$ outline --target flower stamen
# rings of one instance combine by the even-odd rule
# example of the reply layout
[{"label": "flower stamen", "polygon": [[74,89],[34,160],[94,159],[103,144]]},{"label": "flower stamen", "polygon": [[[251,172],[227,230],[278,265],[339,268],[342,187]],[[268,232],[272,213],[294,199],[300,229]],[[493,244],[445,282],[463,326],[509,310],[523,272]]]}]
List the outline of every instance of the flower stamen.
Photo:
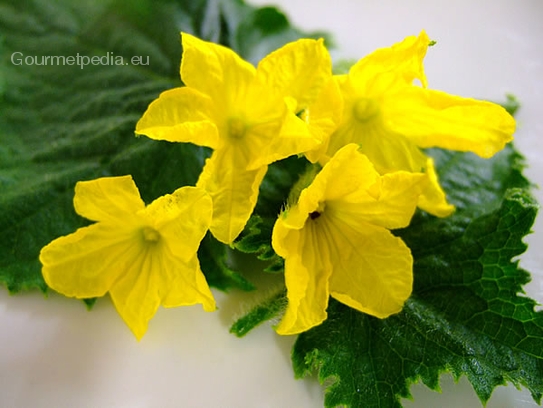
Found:
[{"label": "flower stamen", "polygon": [[159,241],[160,239],[160,234],[154,228],[150,227],[144,227],[142,230],[142,235],[145,242],[151,243],[155,243]]},{"label": "flower stamen", "polygon": [[245,135],[247,128],[247,127],[244,121],[238,117],[232,117],[228,119],[227,124],[227,128],[228,134],[231,138],[236,139],[240,139]]},{"label": "flower stamen", "polygon": [[367,122],[378,116],[380,112],[380,109],[378,105],[373,99],[365,98],[359,98],[355,103],[353,107],[353,114],[356,119],[362,123]]}]

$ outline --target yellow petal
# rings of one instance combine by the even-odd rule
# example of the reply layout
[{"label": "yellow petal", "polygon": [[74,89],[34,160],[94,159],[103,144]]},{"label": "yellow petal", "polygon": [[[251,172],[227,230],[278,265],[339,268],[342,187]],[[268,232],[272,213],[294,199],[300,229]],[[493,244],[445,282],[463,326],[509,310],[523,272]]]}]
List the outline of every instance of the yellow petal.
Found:
[{"label": "yellow petal", "polygon": [[172,193],[158,198],[139,213],[147,219],[173,254],[187,262],[193,258],[197,251],[199,246],[209,227],[212,217],[212,200],[205,190],[195,187],[183,187]]},{"label": "yellow petal", "polygon": [[422,64],[429,42],[427,35],[422,31],[418,37],[408,37],[403,41],[389,48],[380,49],[357,62],[351,69],[348,75],[335,76],[344,99],[344,105],[342,122],[336,132],[331,136],[327,152],[319,161],[324,164],[338,149],[349,143],[359,143],[364,154],[368,155],[381,173],[398,170],[404,170],[420,172],[426,160],[413,143],[408,140],[399,132],[391,130],[388,122],[393,115],[386,115],[388,99],[393,99],[399,91],[412,86],[414,79],[419,79],[425,87],[426,81]]},{"label": "yellow petal", "polygon": [[389,229],[402,228],[408,226],[417,206],[421,194],[427,182],[425,175],[421,173],[396,172],[384,175],[378,184],[373,189],[379,188],[375,196],[359,191],[349,194],[339,201],[328,203],[325,211],[336,214],[337,218],[352,224],[353,227],[366,222]]},{"label": "yellow petal", "polygon": [[149,247],[131,264],[129,269],[116,281],[110,290],[110,295],[118,312],[137,338],[141,339],[147,329],[149,320],[153,317],[162,302],[166,308],[201,303],[206,311],[215,311],[215,302],[201,271],[195,255],[187,264],[168,250],[157,241],[155,248]]},{"label": "yellow petal", "polygon": [[260,185],[267,170],[267,165],[255,170],[245,170],[246,166],[243,155],[231,149],[225,149],[220,151],[215,151],[211,158],[207,159],[203,170],[198,181],[197,186],[205,189],[211,196],[213,203],[213,218],[210,229],[216,239],[227,244],[231,244],[243,229],[251,214],[256,204]]},{"label": "yellow petal", "polygon": [[395,237],[385,229],[368,224],[362,229],[355,229],[353,226],[336,219],[330,219],[329,224],[330,241],[333,241],[337,251],[333,252],[332,262],[334,266],[334,270],[330,280],[330,291],[332,296],[341,302],[359,311],[381,318],[385,318],[400,311],[410,295],[412,290],[413,276],[412,268],[413,260],[409,249],[400,238]]},{"label": "yellow petal", "polygon": [[288,306],[280,323],[276,328],[277,333],[283,335],[290,335],[305,331],[319,324],[327,318],[326,310],[329,297],[328,282],[332,269],[329,258],[328,247],[322,245],[322,238],[318,236],[319,231],[309,227],[302,230],[294,230],[283,224],[283,219],[279,218],[274,227],[272,238],[272,244],[277,253],[285,258],[285,281],[287,289]]},{"label": "yellow petal", "polygon": [[207,95],[219,106],[228,109],[232,106],[238,105],[240,101],[244,100],[248,88],[254,79],[256,71],[255,67],[242,59],[232,50],[223,46],[201,40],[187,33],[182,33],[182,40],[183,52],[180,71],[182,80],[186,85]]},{"label": "yellow petal", "polygon": [[349,144],[338,151],[335,155],[317,176],[310,187],[300,195],[300,202],[304,201],[307,195],[313,191],[325,191],[321,199],[326,202],[323,212],[331,214],[354,227],[360,224],[357,228],[363,228],[364,223],[369,223],[387,228],[402,228],[408,225],[416,208],[419,197],[427,182],[425,175],[421,173],[396,172],[380,176],[366,156],[360,153],[355,144]]},{"label": "yellow petal", "polygon": [[356,144],[349,144],[338,151],[316,176],[311,185],[302,191],[297,204],[282,213],[275,224],[272,236],[272,245],[277,254],[285,258],[285,276],[289,303],[285,315],[277,329],[279,334],[292,334],[307,330],[326,319],[326,308],[329,294],[328,279],[333,296],[348,305],[375,316],[384,317],[399,311],[411,292],[412,282],[412,259],[409,250],[399,238],[395,238],[386,228],[407,227],[415,210],[420,194],[427,181],[426,175],[400,172],[380,176],[366,156],[360,153]]},{"label": "yellow petal", "polygon": [[163,307],[174,307],[197,304],[201,303],[205,311],[214,311],[216,307],[215,301],[204,276],[200,268],[198,257],[194,256],[189,262],[180,264],[178,267],[172,268],[171,265],[176,265],[172,262],[168,262],[162,270],[162,275],[165,282],[163,284],[167,291],[162,301]]},{"label": "yellow petal", "polygon": [[273,52],[260,61],[257,68],[257,78],[279,94],[293,98],[297,101],[298,110],[304,109],[314,102],[331,75],[331,59],[323,40],[301,39],[290,43]]},{"label": "yellow petal", "polygon": [[[278,160],[283,159],[292,155],[299,154],[311,149],[320,144],[320,140],[311,134],[308,125],[294,114],[289,108],[289,103],[294,100],[290,98],[269,99],[267,87],[255,87],[259,92],[251,92],[247,97],[243,119],[238,122],[239,126],[242,130],[240,137],[228,137],[224,143],[229,146],[243,156],[248,170],[254,170]],[[229,118],[230,122],[236,118]]]},{"label": "yellow petal", "polygon": [[415,144],[401,134],[390,132],[385,132],[381,134],[374,134],[370,133],[364,136],[360,145],[360,151],[367,155],[381,174],[403,170],[403,171],[420,172],[424,170],[426,162],[426,157]]},{"label": "yellow petal", "polygon": [[407,37],[401,42],[387,48],[382,48],[377,50],[360,60],[351,68],[348,77],[354,82],[355,86],[364,88],[367,97],[371,97],[376,96],[396,87],[413,83],[413,79],[419,79],[425,88],[427,83],[423,67],[423,61],[430,41],[426,33],[423,30],[418,37],[412,36]]},{"label": "yellow petal", "polygon": [[[236,132],[229,131],[221,150],[237,157],[230,162],[240,169],[254,170],[299,152],[298,143],[312,145],[316,143],[309,135],[307,128],[300,120],[287,110],[287,106],[282,99],[274,103],[262,103],[266,98],[260,97],[260,102],[255,102],[251,109],[247,110],[243,119],[229,118],[230,127],[238,130]],[[292,132],[285,136],[282,130],[285,126]]]},{"label": "yellow petal", "polygon": [[75,233],[56,239],[43,248],[40,253],[40,261],[42,265],[42,274],[49,287],[69,297],[86,298],[103,296],[120,276],[128,271],[142,250],[143,243],[137,229],[123,229],[117,224],[98,223],[87,227],[78,229]]},{"label": "yellow petal", "polygon": [[306,158],[313,163],[318,162],[327,150],[330,138],[332,134],[338,127],[341,122],[343,107],[343,101],[337,81],[331,77],[325,86],[318,96],[314,103],[309,106],[306,111],[302,113],[302,118],[308,123],[310,132],[312,136],[322,142],[316,148],[305,153]]},{"label": "yellow petal", "polygon": [[213,107],[211,99],[198,91],[186,87],[176,88],[163,92],[159,97],[151,103],[142,117],[136,125],[136,134],[143,135],[156,140],[166,140],[172,142],[188,142],[207,147],[216,148],[218,144],[218,133],[216,125],[212,122],[213,112]]},{"label": "yellow petal", "polygon": [[358,199],[365,200],[372,199],[372,196],[378,193],[377,190],[371,191],[371,187],[378,183],[380,177],[373,165],[366,156],[360,153],[358,145],[350,143],[339,150],[317,175],[310,186],[302,193],[299,201],[301,206],[305,199],[311,195],[313,200],[332,202],[336,200],[341,200],[345,197],[356,192],[362,194]]},{"label": "yellow petal", "polygon": [[166,293],[169,287],[163,287],[161,277],[162,267],[172,268],[171,260],[164,259],[164,251],[160,249],[161,244],[156,242],[156,248],[144,248],[130,264],[126,264],[121,274],[112,286],[109,292],[116,309],[138,340],[146,333],[149,320],[153,317],[161,303],[161,293]]},{"label": "yellow petal", "polygon": [[252,158],[248,166],[248,170],[252,170],[264,166],[293,155],[300,154],[315,148],[316,146],[320,145],[321,141],[311,134],[308,125],[294,114],[286,112],[285,119],[279,132],[273,135],[267,134],[263,134],[258,138],[263,141],[267,139],[267,143],[254,144],[252,150],[253,151]]},{"label": "yellow petal", "polygon": [[78,182],[75,187],[74,206],[77,213],[86,218],[93,221],[103,221],[118,222],[121,220],[129,218],[139,210],[144,208],[145,204],[141,199],[137,188],[131,175],[116,177],[106,177],[88,181]]},{"label": "yellow petal", "polygon": [[[426,157],[415,144],[400,134],[391,132],[383,128],[373,127],[361,131],[354,126],[346,131],[352,131],[352,136],[348,137],[349,143],[354,142],[359,144],[361,153],[365,154],[372,162],[377,170],[382,174],[390,172],[402,170],[414,172],[422,172],[426,163]],[[334,140],[334,135],[332,135],[331,142]],[[333,149],[329,148],[329,152]]]},{"label": "yellow petal", "polygon": [[335,132],[330,136],[326,154],[321,156],[319,160],[323,165],[330,158],[342,147],[349,143],[356,143],[360,145],[360,151],[368,156],[380,173],[385,173],[400,170],[419,172],[423,171],[426,161],[426,157],[414,143],[401,134],[391,130],[386,119],[383,115],[381,105],[378,101],[358,95],[358,90],[354,89],[344,76],[335,78],[344,98],[344,106],[341,124]]},{"label": "yellow petal", "polygon": [[512,135],[515,129],[515,120],[500,106],[489,102],[455,96],[438,91],[411,87],[406,89],[386,102],[387,114],[390,119],[391,128],[407,137],[421,147],[438,147],[460,151],[471,151],[484,158],[489,158],[503,148],[505,144],[513,139]]},{"label": "yellow petal", "polygon": [[100,179],[77,184],[75,202],[80,213],[99,222],[67,236],[56,239],[41,250],[40,257],[44,279],[51,288],[67,296],[82,298],[99,297],[109,292],[118,311],[139,340],[145,332],[149,322],[162,301],[166,307],[202,303],[205,310],[214,310],[215,302],[199,266],[197,255],[198,247],[211,222],[212,210],[211,198],[204,190],[194,187],[182,187],[172,194],[161,197],[145,207],[130,176]]},{"label": "yellow petal", "polygon": [[434,165],[433,159],[428,158],[427,163],[426,174],[428,178],[428,182],[419,199],[418,206],[425,211],[437,217],[446,217],[454,213],[455,207],[447,202],[445,193],[439,184],[438,177]]}]

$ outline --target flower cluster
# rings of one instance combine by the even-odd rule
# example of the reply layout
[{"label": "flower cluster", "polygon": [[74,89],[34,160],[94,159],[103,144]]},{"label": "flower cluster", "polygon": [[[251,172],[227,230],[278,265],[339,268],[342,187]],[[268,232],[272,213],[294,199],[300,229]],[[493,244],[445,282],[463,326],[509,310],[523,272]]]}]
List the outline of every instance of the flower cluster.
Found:
[{"label": "flower cluster", "polygon": [[148,322],[160,305],[168,307],[201,303],[205,310],[215,310],[215,302],[199,266],[197,250],[208,228],[218,241],[230,245],[243,230],[256,205],[261,183],[270,164],[293,155],[304,155],[311,164],[310,171],[301,178],[277,220],[272,235],[272,248],[284,259],[288,306],[277,330],[281,335],[303,332],[325,320],[329,296],[357,310],[383,319],[401,310],[413,287],[413,261],[409,248],[389,230],[408,226],[417,207],[441,218],[454,211],[438,181],[432,160],[420,149],[434,147],[473,152],[484,158],[490,157],[511,140],[516,122],[501,106],[428,89],[422,62],[431,42],[424,31],[388,48],[380,49],[356,62],[347,75],[333,75],[331,59],[322,40],[300,39],[266,56],[256,68],[229,49],[182,32],[183,53],[180,72],[184,86],[166,91],[153,101],[137,124],[136,133],[157,140],[191,143],[212,148],[195,187],[184,187],[145,206],[130,176],[105,178],[77,183],[74,202],[77,213],[96,223],[52,242],[41,251],[42,274],[50,287],[66,295],[82,298],[101,296],[109,292],[117,310],[138,338],[144,335]]}]

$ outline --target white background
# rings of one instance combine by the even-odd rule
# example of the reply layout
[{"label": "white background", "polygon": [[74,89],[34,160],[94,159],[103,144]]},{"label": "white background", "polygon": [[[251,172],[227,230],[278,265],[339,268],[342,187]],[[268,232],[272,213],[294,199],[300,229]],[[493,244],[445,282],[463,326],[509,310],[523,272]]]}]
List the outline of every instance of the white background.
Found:
[{"label": "white background", "polygon": [[[209,315],[197,307],[160,310],[151,323],[148,332],[141,342],[137,342],[106,299],[99,301],[93,312],[87,312],[81,303],[52,294],[47,301],[38,292],[12,296],[0,289],[0,407],[53,407],[57,408],[80,407],[161,407],[230,407],[234,408],[277,407],[320,407],[323,401],[322,390],[315,379],[294,380],[290,363],[290,349],[295,338],[276,336],[267,324],[240,340],[228,333],[228,327],[250,295],[241,294],[229,297],[215,291],[220,310]],[[379,47],[388,46],[424,29],[438,44],[431,48],[426,59],[426,72],[430,87],[460,95],[502,101],[505,93],[514,93],[523,105],[518,115],[518,129],[515,143],[528,160],[527,176],[543,186],[543,126],[541,122],[543,102],[543,2],[503,0],[465,1],[412,0],[406,1],[344,0],[276,0],[295,24],[307,30],[324,29],[334,34],[337,46],[333,57],[359,58]],[[456,385],[447,374],[441,380],[443,394],[432,392],[419,385],[411,387],[416,402],[406,401],[404,407],[481,407],[465,377]],[[529,295],[543,303],[543,217],[539,217],[533,234],[526,239],[531,248],[521,258],[520,265],[532,272],[534,280],[525,288]],[[487,407],[492,408],[529,407],[535,406],[527,390],[517,391],[513,386],[496,389]],[[534,192],[539,201],[543,202],[541,189]],[[270,2],[251,0],[253,4],[263,5]]]}]

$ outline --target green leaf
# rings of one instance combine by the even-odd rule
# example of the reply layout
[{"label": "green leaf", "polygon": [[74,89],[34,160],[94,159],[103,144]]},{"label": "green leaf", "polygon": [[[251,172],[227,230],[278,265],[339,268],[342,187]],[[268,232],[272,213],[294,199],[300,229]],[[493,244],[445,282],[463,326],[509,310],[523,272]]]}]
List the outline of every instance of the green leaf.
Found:
[{"label": "green leaf", "polygon": [[281,313],[285,309],[287,304],[286,293],[285,289],[282,289],[256,306],[249,312],[239,319],[231,326],[230,331],[232,333],[239,337],[243,337],[251,330],[266,321],[272,319]]},{"label": "green leaf", "polygon": [[[38,260],[39,250],[56,237],[70,233],[88,223],[75,213],[72,207],[73,191],[76,182],[103,176],[132,174],[146,203],[183,185],[194,185],[209,150],[186,144],[173,144],[134,137],[135,124],[150,102],[164,90],[181,85],[179,67],[181,54],[180,31],[190,32],[204,39],[220,42],[240,52],[244,57],[255,61],[302,33],[289,25],[285,17],[273,8],[257,9],[238,0],[152,1],[92,1],[4,0],[0,5],[0,223],[0,281],[12,292],[36,288],[46,291]],[[222,262],[226,250],[207,239],[200,256],[212,254],[215,258],[201,262],[210,284],[223,289],[233,286],[248,289],[251,285]],[[100,58],[101,64],[85,64],[92,57]],[[131,63],[134,56],[142,64]]]},{"label": "green leaf", "polygon": [[223,14],[227,17],[225,22],[230,34],[228,41],[232,48],[241,54],[248,60],[256,64],[261,59],[280,45],[302,38],[324,38],[328,48],[333,47],[332,37],[327,33],[321,32],[305,33],[291,26],[286,16],[275,7],[264,7],[256,9],[246,5],[240,0],[233,1],[225,0],[217,0],[221,3]]},{"label": "green leaf", "polygon": [[254,215],[249,220],[244,230],[234,244],[234,248],[244,253],[255,254],[259,260],[265,261],[269,263],[264,272],[283,272],[284,268],[284,261],[276,254],[271,246],[271,236],[275,218],[268,217],[264,219],[258,215]]},{"label": "green leaf", "polygon": [[466,374],[482,402],[487,401],[496,386],[509,382],[528,387],[536,401],[540,401],[543,390],[543,314],[534,312],[535,301],[516,294],[527,280],[527,274],[509,259],[525,251],[521,239],[529,230],[536,213],[536,207],[526,192],[515,190],[508,196],[500,209],[476,220],[455,238],[445,242],[434,236],[432,247],[418,248],[415,255],[415,292],[401,313],[384,320],[376,319],[332,301],[328,309],[329,317],[323,324],[299,336],[293,350],[293,361],[296,374],[303,377],[318,368],[320,381],[332,378],[334,382],[326,392],[325,405],[331,407],[339,405],[377,407],[400,407],[400,397],[410,397],[408,385],[420,379],[430,388],[438,390],[440,373],[448,371],[456,378]]},{"label": "green leaf", "polygon": [[518,100],[515,96],[511,94],[507,94],[506,97],[506,101],[502,105],[507,111],[509,114],[513,115],[517,112],[520,107],[520,103]]},{"label": "green leaf", "polygon": [[236,287],[248,291],[254,290],[255,286],[236,271],[228,266],[229,252],[228,247],[218,241],[209,233],[208,233],[202,242],[199,249],[198,254],[202,270],[204,271],[208,282],[213,282],[213,285],[219,289],[226,290],[232,287]]},{"label": "green leaf", "polygon": [[528,182],[522,175],[522,157],[510,146],[491,160],[482,160],[471,154],[432,150],[438,164],[441,182],[458,211],[452,216],[441,220],[419,212],[409,227],[398,233],[412,250],[414,261],[414,292],[402,312],[387,319],[379,320],[332,301],[328,309],[329,317],[323,324],[299,336],[293,351],[293,360],[296,376],[304,376],[317,370],[321,381],[332,380],[325,397],[325,406],[401,407],[400,398],[410,397],[409,386],[419,380],[432,389],[438,389],[439,374],[449,371],[456,379],[465,374],[483,403],[488,400],[494,388],[507,382],[528,387],[535,401],[540,402],[543,391],[543,313],[534,311],[536,302],[522,295],[522,286],[529,281],[529,274],[511,260],[526,250],[522,238],[529,233],[537,212],[537,206],[526,189]]},{"label": "green leaf", "polygon": [[[304,34],[290,26],[285,16],[274,7],[254,8],[238,0],[87,1],[5,0],[0,4],[0,224],[0,281],[12,292],[36,288],[46,291],[37,257],[42,245],[87,224],[72,208],[73,188],[77,181],[112,175],[132,174],[146,203],[181,186],[194,184],[210,150],[186,144],[173,144],[134,137],[134,125],[148,105],[160,92],[181,84],[178,74],[181,53],[179,30],[229,46],[254,63],[268,53],[294,38],[323,36]],[[538,402],[543,390],[542,314],[534,312],[534,302],[519,294],[530,276],[511,259],[524,251],[523,236],[528,233],[537,209],[525,190],[529,183],[522,175],[523,158],[510,146],[492,160],[484,161],[473,155],[432,150],[443,186],[458,210],[451,218],[438,219],[419,212],[409,228],[397,232],[412,249],[415,260],[415,291],[403,312],[385,320],[374,319],[331,300],[328,321],[299,337],[292,354],[298,377],[318,369],[320,378],[331,380],[326,398],[327,407],[342,404],[354,406],[399,406],[400,397],[409,395],[409,384],[420,379],[431,388],[437,388],[439,372],[448,371],[456,377],[467,375],[483,402],[487,400],[494,387],[507,381],[526,386]],[[271,270],[283,270],[270,245],[271,228],[289,190],[308,163],[303,159],[291,158],[271,166],[261,188],[255,215],[234,247],[271,262]],[[227,265],[232,251],[207,235],[198,253],[209,283],[223,290],[235,286],[249,291],[253,285]],[[279,291],[236,323],[231,331],[240,336],[262,322],[279,314],[284,306],[284,292]],[[44,56],[80,57],[75,64],[38,65]],[[82,66],[82,56],[99,58],[107,64]],[[505,106],[512,112],[519,107],[513,98]],[[136,65],[131,62],[134,56],[144,63]]]}]

